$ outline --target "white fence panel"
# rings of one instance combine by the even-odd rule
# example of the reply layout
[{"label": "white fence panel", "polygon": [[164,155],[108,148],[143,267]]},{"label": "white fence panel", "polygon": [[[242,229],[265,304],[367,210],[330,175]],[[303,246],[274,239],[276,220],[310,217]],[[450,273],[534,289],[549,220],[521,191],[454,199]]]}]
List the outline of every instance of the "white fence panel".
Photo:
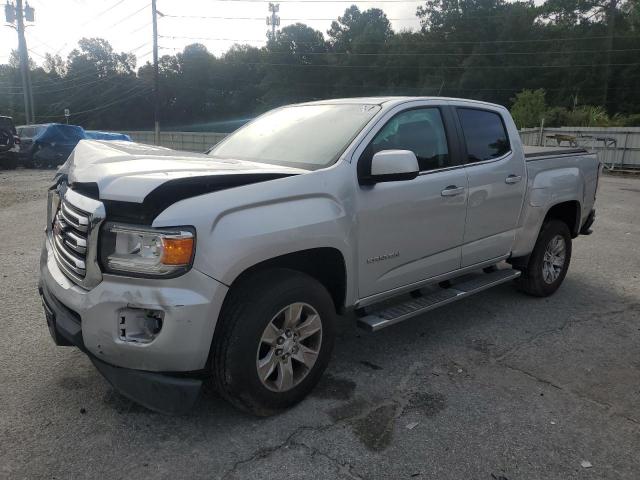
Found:
[{"label": "white fence panel", "polygon": [[[160,132],[160,145],[171,149],[194,152],[204,152],[214,145],[221,141],[227,134],[223,133],[203,132]],[[154,131],[126,131],[121,133],[127,134],[136,142],[152,145],[154,144]]]},{"label": "white fence panel", "polygon": [[[600,160],[608,166],[618,168],[640,168],[640,127],[561,127],[557,128],[544,128],[542,136],[539,128],[520,129],[520,135],[524,145],[543,145],[547,146],[564,145],[569,146],[570,142],[564,139],[570,137],[574,139],[575,144],[596,152]],[[556,135],[561,135],[562,141],[557,140]]]}]

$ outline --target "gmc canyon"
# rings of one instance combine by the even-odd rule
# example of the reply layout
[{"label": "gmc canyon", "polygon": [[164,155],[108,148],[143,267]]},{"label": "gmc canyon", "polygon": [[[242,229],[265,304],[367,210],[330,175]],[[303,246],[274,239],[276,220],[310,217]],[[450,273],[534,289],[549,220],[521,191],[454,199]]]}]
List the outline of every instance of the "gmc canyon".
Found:
[{"label": "gmc canyon", "polygon": [[573,237],[591,232],[600,165],[595,155],[578,148],[523,147],[516,127],[505,107],[463,99],[395,97],[329,100],[282,107],[263,114],[222,141],[204,155],[127,142],[81,141],[59,172],[49,192],[45,241],[41,259],[40,291],[48,325],[55,344],[80,347],[117,391],[146,407],[165,413],[183,413],[193,405],[204,381],[211,378],[221,395],[239,408],[258,415],[270,415],[301,401],[314,388],[330,360],[337,318],[352,318],[372,332],[499,284],[514,280],[519,289],[537,297],[556,292],[569,268]]}]

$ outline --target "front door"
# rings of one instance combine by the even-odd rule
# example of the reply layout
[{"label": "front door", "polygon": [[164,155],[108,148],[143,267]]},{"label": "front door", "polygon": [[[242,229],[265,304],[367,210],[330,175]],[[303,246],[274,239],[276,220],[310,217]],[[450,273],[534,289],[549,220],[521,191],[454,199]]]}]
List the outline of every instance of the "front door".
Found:
[{"label": "front door", "polygon": [[511,251],[522,206],[526,185],[526,174],[524,161],[512,151],[506,127],[500,112],[486,109],[456,107],[456,110],[466,147],[467,161],[465,169],[468,177],[468,189],[467,219],[462,250],[462,268],[507,255]]},{"label": "front door", "polygon": [[358,170],[361,177],[369,173],[373,154],[379,151],[396,149],[413,151],[418,159],[421,174],[413,180],[377,183],[373,185],[361,185],[358,192],[358,227],[359,295],[360,299],[379,293],[406,286],[459,268],[466,214],[467,184],[465,169],[454,164],[449,133],[453,128],[446,129],[443,115],[444,109],[426,106],[402,111],[393,116],[375,135],[358,160]]}]

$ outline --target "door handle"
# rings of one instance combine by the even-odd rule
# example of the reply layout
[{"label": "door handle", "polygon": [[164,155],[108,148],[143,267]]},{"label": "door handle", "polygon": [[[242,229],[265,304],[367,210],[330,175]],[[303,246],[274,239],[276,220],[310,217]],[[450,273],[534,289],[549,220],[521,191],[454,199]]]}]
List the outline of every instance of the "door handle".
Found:
[{"label": "door handle", "polygon": [[516,175],[510,174],[512,175],[507,176],[505,180],[505,183],[510,184],[515,184],[521,181],[522,180],[522,176],[520,175]]},{"label": "door handle", "polygon": [[465,189],[464,187],[458,187],[454,185],[450,185],[443,190],[441,192],[441,196],[446,197],[452,196],[456,196],[461,194],[464,193]]}]

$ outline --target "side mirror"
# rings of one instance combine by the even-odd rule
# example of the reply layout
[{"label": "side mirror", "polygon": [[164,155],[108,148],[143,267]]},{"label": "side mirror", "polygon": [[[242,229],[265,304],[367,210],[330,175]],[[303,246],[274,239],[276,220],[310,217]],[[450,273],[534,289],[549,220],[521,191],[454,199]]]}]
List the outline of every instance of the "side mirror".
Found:
[{"label": "side mirror", "polygon": [[419,172],[419,167],[417,159],[414,153],[408,150],[384,150],[374,154],[371,165],[371,174],[370,178],[372,182],[384,182],[410,180],[416,178]]}]

